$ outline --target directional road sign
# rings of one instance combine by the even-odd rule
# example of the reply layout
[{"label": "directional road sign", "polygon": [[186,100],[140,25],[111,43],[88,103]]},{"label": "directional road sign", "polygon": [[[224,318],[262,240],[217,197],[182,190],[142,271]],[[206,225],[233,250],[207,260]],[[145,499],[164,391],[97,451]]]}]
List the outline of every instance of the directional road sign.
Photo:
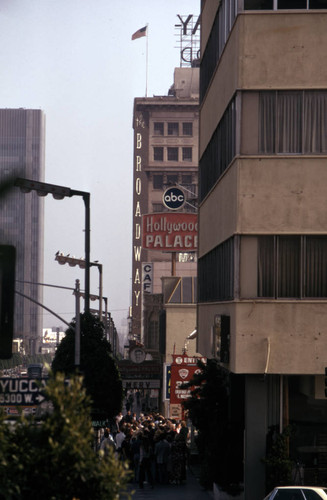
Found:
[{"label": "directional road sign", "polygon": [[26,378],[8,378],[4,377],[0,379],[0,406],[35,406],[43,402],[45,398],[41,392],[47,383],[47,379],[43,378],[38,379]]}]

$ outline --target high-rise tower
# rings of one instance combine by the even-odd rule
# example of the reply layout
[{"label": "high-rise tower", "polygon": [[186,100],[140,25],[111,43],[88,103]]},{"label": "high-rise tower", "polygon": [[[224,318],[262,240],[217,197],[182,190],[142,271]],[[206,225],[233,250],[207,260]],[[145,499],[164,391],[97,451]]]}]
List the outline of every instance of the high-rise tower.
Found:
[{"label": "high-rise tower", "polygon": [[[16,246],[16,290],[37,301],[41,301],[43,288],[32,283],[41,283],[43,274],[43,200],[34,192],[27,196],[22,196],[17,187],[0,202],[0,244],[8,244]],[[0,109],[0,182],[5,180],[14,175],[40,181],[44,181],[45,147],[45,116],[41,110],[16,109]],[[38,305],[16,293],[15,300],[14,337],[23,338],[26,352],[33,353],[37,352],[42,330],[42,315]]]}]

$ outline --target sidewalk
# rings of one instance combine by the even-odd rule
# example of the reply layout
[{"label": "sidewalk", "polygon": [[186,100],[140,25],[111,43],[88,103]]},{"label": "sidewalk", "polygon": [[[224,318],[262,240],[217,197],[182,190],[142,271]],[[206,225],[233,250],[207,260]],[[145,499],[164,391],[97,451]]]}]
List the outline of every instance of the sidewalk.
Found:
[{"label": "sidewalk", "polygon": [[204,491],[191,469],[187,467],[187,476],[185,484],[179,485],[164,485],[156,484],[152,490],[146,482],[144,485],[144,489],[139,489],[137,484],[131,485],[131,491],[135,491],[132,497],[133,500],[149,499],[182,500],[213,500],[213,493],[210,491]]}]

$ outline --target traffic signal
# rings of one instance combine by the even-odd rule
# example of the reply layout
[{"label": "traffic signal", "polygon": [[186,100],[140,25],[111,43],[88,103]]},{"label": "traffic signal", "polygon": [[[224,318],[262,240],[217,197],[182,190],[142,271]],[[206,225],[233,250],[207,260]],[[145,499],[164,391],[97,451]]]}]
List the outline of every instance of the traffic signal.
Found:
[{"label": "traffic signal", "polygon": [[10,245],[0,245],[0,359],[8,359],[12,357],[13,326],[14,320],[14,304],[15,282],[15,273],[16,251],[15,247]]}]

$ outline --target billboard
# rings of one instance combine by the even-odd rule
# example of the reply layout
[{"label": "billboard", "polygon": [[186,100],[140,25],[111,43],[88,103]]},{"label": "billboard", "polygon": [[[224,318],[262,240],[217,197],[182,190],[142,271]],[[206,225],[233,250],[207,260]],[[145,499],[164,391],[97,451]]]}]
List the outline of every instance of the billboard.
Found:
[{"label": "billboard", "polygon": [[142,220],[143,227],[142,236],[142,247],[149,250],[155,250],[171,252],[193,252],[197,251],[198,241],[198,227],[197,214],[189,213],[152,213],[143,215]]},{"label": "billboard", "polygon": [[173,355],[173,361],[171,365],[171,378],[170,401],[171,405],[183,404],[181,403],[191,395],[191,389],[182,389],[181,386],[186,383],[190,381],[195,373],[200,370],[197,365],[197,361],[200,360],[204,363],[206,363],[206,358],[202,357],[189,357],[186,355]]}]

